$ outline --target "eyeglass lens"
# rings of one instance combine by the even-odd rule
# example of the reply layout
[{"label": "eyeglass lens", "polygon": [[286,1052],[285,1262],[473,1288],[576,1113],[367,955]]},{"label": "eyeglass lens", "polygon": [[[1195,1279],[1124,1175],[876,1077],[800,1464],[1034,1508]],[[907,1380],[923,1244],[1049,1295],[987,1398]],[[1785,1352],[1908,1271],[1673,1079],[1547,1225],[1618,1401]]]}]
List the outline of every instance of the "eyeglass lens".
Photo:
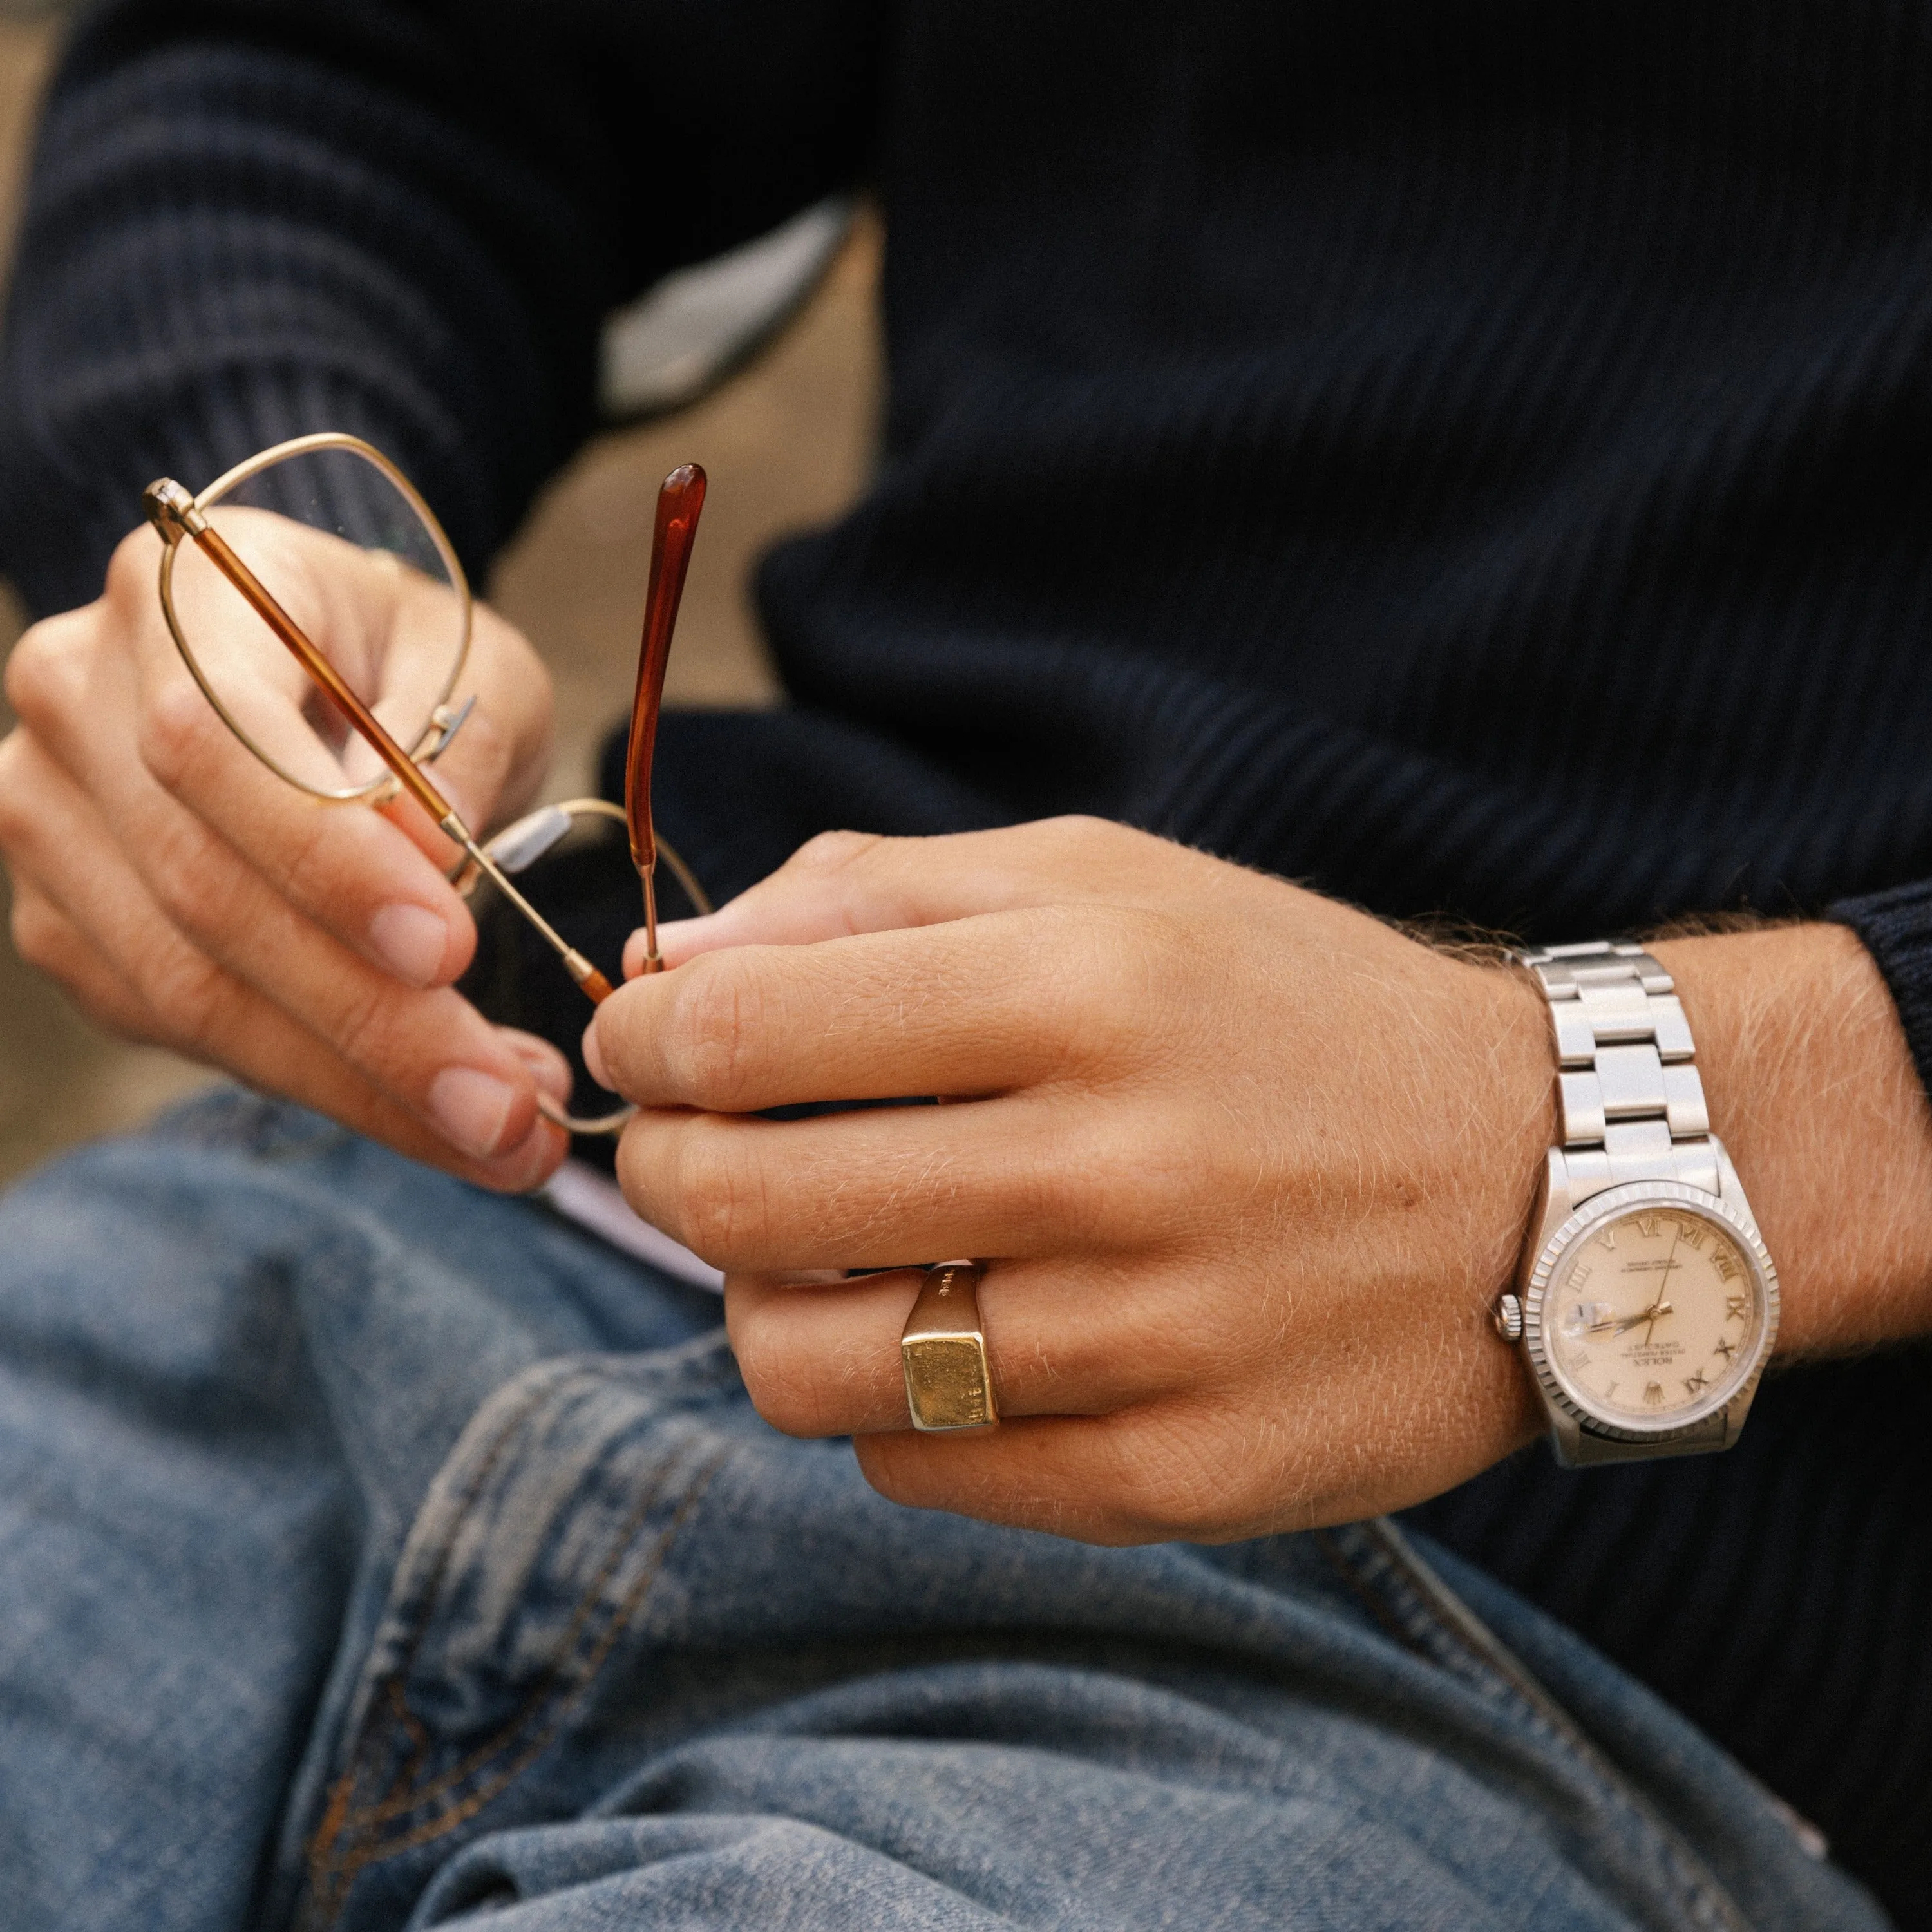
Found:
[{"label": "eyeglass lens", "polygon": [[[412,751],[434,734],[433,715],[447,695],[467,644],[467,604],[436,535],[411,500],[379,466],[351,448],[300,450],[268,465],[205,508],[208,520],[399,743]],[[253,748],[294,782],[325,793],[363,785],[384,775],[380,760],[194,542],[176,546],[170,595],[183,644],[210,695]]]}]

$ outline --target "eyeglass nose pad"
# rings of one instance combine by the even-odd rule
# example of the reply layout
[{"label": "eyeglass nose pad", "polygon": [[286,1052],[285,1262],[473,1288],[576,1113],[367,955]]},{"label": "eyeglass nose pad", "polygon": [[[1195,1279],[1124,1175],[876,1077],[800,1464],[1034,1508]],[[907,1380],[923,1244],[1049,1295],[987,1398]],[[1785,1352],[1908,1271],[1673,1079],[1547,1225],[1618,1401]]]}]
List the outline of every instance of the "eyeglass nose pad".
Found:
[{"label": "eyeglass nose pad", "polygon": [[438,733],[433,742],[418,754],[416,761],[422,764],[433,764],[446,752],[472,712],[478,700],[476,694],[472,694],[453,712],[447,705],[438,704],[431,712],[431,722]]},{"label": "eyeglass nose pad", "polygon": [[638,1108],[630,1103],[605,1115],[596,1117],[576,1117],[545,1094],[538,1095],[538,1107],[543,1117],[574,1135],[617,1136]]},{"label": "eyeglass nose pad", "polygon": [[513,876],[523,873],[560,843],[571,832],[572,823],[568,809],[560,804],[542,806],[517,820],[490,839],[484,848],[502,871]]}]

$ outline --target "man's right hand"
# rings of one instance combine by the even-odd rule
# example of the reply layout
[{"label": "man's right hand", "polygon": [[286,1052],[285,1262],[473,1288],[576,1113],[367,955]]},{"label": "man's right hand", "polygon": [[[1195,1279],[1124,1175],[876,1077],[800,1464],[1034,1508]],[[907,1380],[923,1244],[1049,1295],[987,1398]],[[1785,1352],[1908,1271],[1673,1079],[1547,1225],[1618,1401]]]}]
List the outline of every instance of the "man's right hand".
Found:
[{"label": "man's right hand", "polygon": [[[542,1042],[488,1024],[451,986],[472,956],[476,932],[444,872],[455,850],[414,804],[328,803],[296,790],[264,766],[232,736],[194,680],[169,637],[156,593],[159,540],[144,527],[121,543],[99,601],[34,626],[19,641],[7,668],[6,692],[20,722],[0,746],[0,844],[13,883],[12,935],[21,956],[56,978],[92,1018],[120,1035],[166,1046],[323,1112],[406,1154],[490,1187],[514,1191],[537,1186],[563,1157],[566,1137],[537,1113],[538,1087],[562,1099],[570,1083],[563,1059]],[[548,675],[520,634],[479,604],[460,698],[476,692],[476,709],[436,769],[437,785],[478,827],[519,810],[540,783],[548,754]],[[299,568],[305,531],[290,525],[290,565]],[[238,597],[232,622],[260,626]]]}]

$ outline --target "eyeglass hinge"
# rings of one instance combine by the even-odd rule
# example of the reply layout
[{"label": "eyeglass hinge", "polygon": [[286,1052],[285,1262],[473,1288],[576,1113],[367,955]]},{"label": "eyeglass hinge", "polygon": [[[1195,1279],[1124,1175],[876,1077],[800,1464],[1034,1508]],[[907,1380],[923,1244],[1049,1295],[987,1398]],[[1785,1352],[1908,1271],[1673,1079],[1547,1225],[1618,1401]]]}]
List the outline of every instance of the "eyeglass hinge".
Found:
[{"label": "eyeglass hinge", "polygon": [[183,536],[198,536],[207,528],[207,522],[191,494],[172,478],[162,478],[148,485],[142,495],[144,513],[166,542],[177,542]]}]

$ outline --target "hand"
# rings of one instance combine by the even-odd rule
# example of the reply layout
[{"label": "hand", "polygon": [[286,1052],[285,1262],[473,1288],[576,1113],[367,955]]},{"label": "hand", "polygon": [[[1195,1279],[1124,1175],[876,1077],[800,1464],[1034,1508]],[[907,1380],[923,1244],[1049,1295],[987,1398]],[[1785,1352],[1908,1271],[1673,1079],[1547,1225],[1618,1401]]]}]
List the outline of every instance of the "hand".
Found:
[{"label": "hand", "polygon": [[[1112,826],[1064,821],[946,840],[825,838],[712,918],[663,930],[669,974],[632,982],[601,1010],[586,1044],[610,1081],[646,1107],[626,1131],[620,1174],[634,1207],[729,1270],[727,1314],[748,1388],[768,1419],[800,1434],[853,1433],[868,1478],[892,1498],[1102,1540],[1246,1535],[1390,1508],[1453,1484],[1538,1428],[1520,1359],[1489,1332],[1488,1303],[1509,1276],[1554,1117],[1548,1018],[1525,980],[1450,960],[1332,902]],[[1711,1106],[1781,1274],[1780,1354],[1820,1352],[1932,1331],[1932,1114],[1883,979],[1845,928],[1816,923],[1658,943],[1689,1014]],[[964,1255],[992,1262],[980,1296],[1004,1422],[989,1435],[937,1438],[908,1433],[896,1341],[915,1290],[908,1280],[799,1282],[799,1271]],[[785,1102],[927,1094],[965,1097],[949,1108],[879,1110],[782,1124],[746,1115]]]},{"label": "hand", "polygon": [[1592,1334],[1608,1333],[1619,1336],[1640,1323],[1649,1322],[1654,1324],[1655,1318],[1675,1312],[1672,1305],[1666,1302],[1660,1301],[1631,1316],[1594,1322],[1590,1324],[1586,1332]]},{"label": "hand", "polygon": [[[143,527],[118,548],[100,601],[33,626],[18,642],[8,668],[7,691],[20,724],[0,746],[0,845],[12,878],[14,940],[22,956],[55,976],[94,1020],[122,1035],[164,1045],[322,1111],[411,1155],[491,1186],[520,1190],[536,1185],[562,1156],[565,1137],[536,1114],[536,1090],[568,1092],[562,1057],[532,1037],[491,1028],[452,989],[476,945],[469,914],[442,874],[454,850],[414,804],[328,804],[296,790],[263,766],[230,734],[190,675],[166,632],[156,593],[159,539]],[[526,641],[480,606],[464,688],[479,694],[476,710],[436,768],[437,782],[476,826],[518,808],[539,782],[548,750],[549,682]],[[344,615],[381,635],[393,574],[374,572],[330,587],[358,608]],[[312,566],[333,542],[290,522],[275,580]],[[220,620],[261,628],[237,597]]]},{"label": "hand", "polygon": [[[610,1083],[644,1108],[625,1132],[619,1176],[636,1210],[725,1270],[730,1335],[754,1402],[778,1427],[804,1435],[854,1434],[866,1477],[894,1498],[1106,1541],[1229,1538],[1347,1519],[1414,1502],[1475,1473],[1537,1430],[1520,1360],[1492,1333],[1490,1304],[1510,1276],[1552,1124],[1548,1020],[1526,977],[1454,960],[1343,905],[1150,837],[1097,821],[1064,820],[922,842],[828,836],[712,918],[662,929],[669,974],[632,981],[600,1010],[586,1043]],[[980,1298],[1003,1424],[988,1435],[948,1438],[909,1433],[897,1342],[916,1285],[905,1277],[798,1286],[791,1271],[915,1263],[960,1254],[988,1262]],[[789,1102],[926,1094],[956,1102],[774,1123],[751,1112]]]}]

